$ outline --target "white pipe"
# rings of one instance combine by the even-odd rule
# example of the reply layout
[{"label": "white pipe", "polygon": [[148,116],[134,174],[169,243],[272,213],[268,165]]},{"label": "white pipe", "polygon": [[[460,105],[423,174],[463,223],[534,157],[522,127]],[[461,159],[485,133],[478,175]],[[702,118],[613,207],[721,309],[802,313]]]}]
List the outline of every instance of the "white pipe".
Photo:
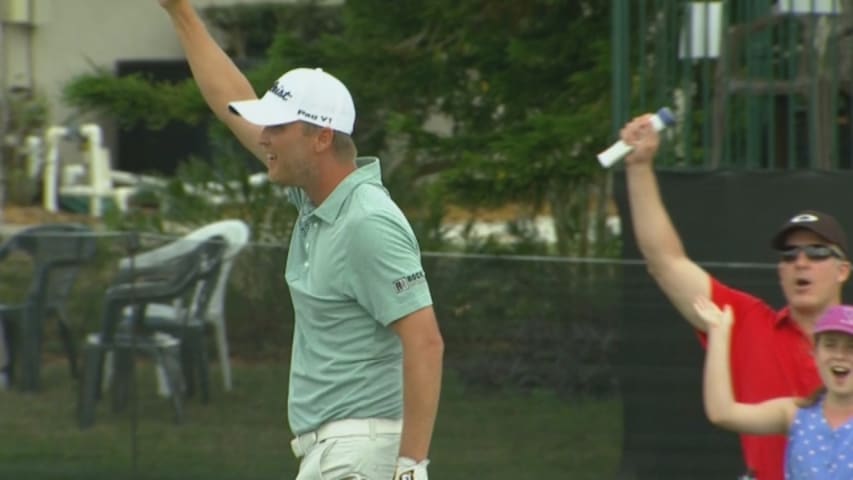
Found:
[{"label": "white pipe", "polygon": [[109,186],[109,178],[103,180],[103,163],[102,130],[97,124],[85,124],[80,127],[80,132],[83,137],[87,139],[87,155],[89,179],[89,184],[92,191],[89,199],[90,215],[96,217],[100,217],[102,213],[102,196],[108,194]]},{"label": "white pipe", "polygon": [[103,137],[102,132],[100,127],[96,124],[88,123],[90,124],[85,124],[80,127],[80,132],[82,136],[88,139],[92,142],[92,145],[101,146]]},{"label": "white pipe", "polygon": [[47,154],[45,160],[45,166],[43,178],[43,205],[44,209],[50,212],[58,212],[58,199],[59,153],[60,141],[62,137],[68,134],[68,128],[57,126],[48,127],[46,134],[47,144]]}]

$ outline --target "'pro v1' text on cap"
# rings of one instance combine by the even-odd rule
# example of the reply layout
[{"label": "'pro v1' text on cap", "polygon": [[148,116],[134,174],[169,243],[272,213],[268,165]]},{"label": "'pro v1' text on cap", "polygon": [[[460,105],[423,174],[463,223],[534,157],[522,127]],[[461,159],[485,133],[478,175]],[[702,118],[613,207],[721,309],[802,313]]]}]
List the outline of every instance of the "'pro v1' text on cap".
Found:
[{"label": "'pro v1' text on cap", "polygon": [[297,68],[287,72],[278,79],[262,98],[229,103],[229,109],[254,124],[264,126],[278,125],[301,121],[335,130],[350,135],[353,130],[355,119],[355,107],[349,91],[341,81],[319,68]]}]

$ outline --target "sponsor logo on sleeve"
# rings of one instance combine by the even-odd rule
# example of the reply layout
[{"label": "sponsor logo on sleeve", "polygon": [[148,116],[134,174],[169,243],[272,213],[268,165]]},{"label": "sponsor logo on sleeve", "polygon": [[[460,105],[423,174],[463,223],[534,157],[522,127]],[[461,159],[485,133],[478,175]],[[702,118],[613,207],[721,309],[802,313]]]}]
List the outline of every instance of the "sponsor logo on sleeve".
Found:
[{"label": "sponsor logo on sleeve", "polygon": [[400,294],[419,284],[425,283],[426,279],[425,274],[422,270],[393,281],[393,287],[396,293]]}]

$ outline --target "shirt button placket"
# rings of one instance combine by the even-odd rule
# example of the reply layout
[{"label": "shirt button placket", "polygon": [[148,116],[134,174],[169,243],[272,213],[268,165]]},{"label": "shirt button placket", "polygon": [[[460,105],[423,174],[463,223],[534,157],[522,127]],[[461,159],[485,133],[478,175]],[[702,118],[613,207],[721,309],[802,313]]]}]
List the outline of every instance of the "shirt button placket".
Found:
[{"label": "shirt button placket", "polygon": [[315,223],[309,220],[306,224],[305,242],[304,246],[306,255],[306,260],[304,263],[304,268],[307,270],[310,264],[309,258],[310,258],[309,254],[311,242],[310,239],[313,234]]}]

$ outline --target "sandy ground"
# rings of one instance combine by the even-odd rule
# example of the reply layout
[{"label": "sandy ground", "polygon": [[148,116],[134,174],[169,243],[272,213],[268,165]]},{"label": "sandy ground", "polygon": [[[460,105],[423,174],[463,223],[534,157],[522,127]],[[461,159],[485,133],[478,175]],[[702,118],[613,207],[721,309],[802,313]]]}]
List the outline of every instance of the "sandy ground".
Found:
[{"label": "sandy ground", "polygon": [[3,208],[2,219],[2,223],[27,225],[54,222],[72,222],[91,223],[91,218],[87,216],[65,212],[48,212],[37,206],[25,206],[7,205]]}]

